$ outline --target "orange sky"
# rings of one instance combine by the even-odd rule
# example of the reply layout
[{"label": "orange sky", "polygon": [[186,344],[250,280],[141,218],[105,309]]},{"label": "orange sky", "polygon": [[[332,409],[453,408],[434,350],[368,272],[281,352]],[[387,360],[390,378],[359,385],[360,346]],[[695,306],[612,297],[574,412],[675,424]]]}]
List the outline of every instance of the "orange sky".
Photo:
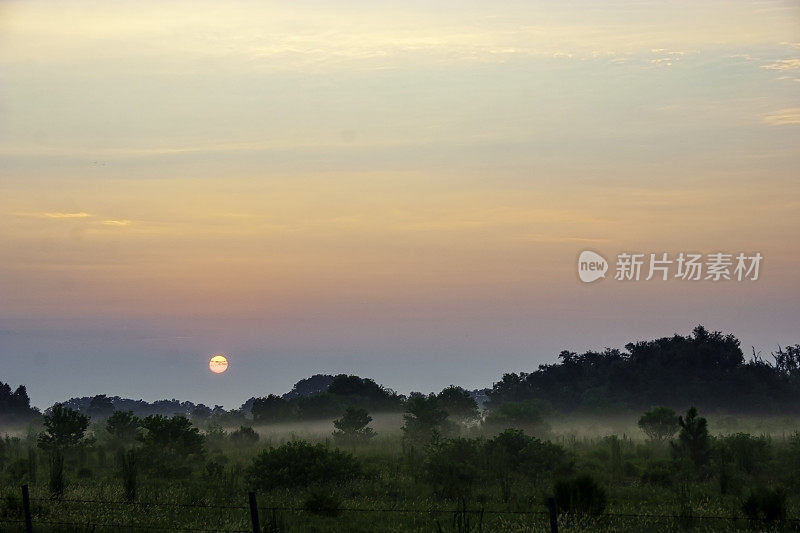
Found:
[{"label": "orange sky", "polygon": [[[140,2],[135,9],[106,2],[62,3],[6,2],[0,10],[0,357],[11,361],[5,380],[29,384],[34,401],[47,403],[71,394],[108,393],[150,397],[175,396],[231,406],[255,394],[283,391],[309,372],[351,372],[368,375],[401,391],[449,385],[488,386],[506,370],[531,370],[564,348],[582,350],[691,330],[698,322],[739,335],[745,345],[766,351],[797,341],[800,169],[800,11],[790,3],[703,2],[578,4],[470,3],[433,9],[423,3],[345,3],[335,9],[311,3],[267,7],[257,3]],[[584,248],[612,258],[619,252],[761,252],[765,257],[761,279],[754,283],[669,282],[580,284],[573,263]],[[231,368],[208,399],[197,386],[209,353],[230,353]],[[154,365],[167,367],[158,378],[145,371]]]}]

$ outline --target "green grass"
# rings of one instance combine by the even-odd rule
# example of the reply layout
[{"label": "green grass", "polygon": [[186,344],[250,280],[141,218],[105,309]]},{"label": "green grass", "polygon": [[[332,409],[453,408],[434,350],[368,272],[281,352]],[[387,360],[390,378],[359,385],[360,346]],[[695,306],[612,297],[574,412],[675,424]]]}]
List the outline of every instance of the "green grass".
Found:
[{"label": "green grass", "polygon": [[[262,435],[258,445],[238,449],[228,440],[208,442],[205,462],[197,464],[190,476],[180,479],[160,479],[157,472],[141,472],[135,503],[124,503],[123,483],[110,451],[103,466],[96,450],[102,439],[82,453],[75,452],[66,457],[66,487],[62,499],[52,499],[48,491],[48,464],[44,452],[38,449],[36,474],[32,479],[25,466],[32,443],[26,435],[5,445],[0,466],[0,531],[21,531],[21,483],[30,484],[33,518],[37,531],[141,531],[163,529],[250,530],[245,470],[260,450],[296,439],[332,443],[330,422],[254,428]],[[712,466],[706,476],[683,479],[676,470],[661,485],[642,482],[642,473],[658,461],[671,465],[669,445],[646,442],[631,423],[626,428],[623,421],[595,421],[596,433],[584,430],[591,426],[574,420],[551,423],[551,439],[569,451],[573,473],[591,474],[605,489],[609,500],[604,515],[597,517],[560,516],[561,531],[800,531],[800,522],[790,521],[772,525],[746,521],[740,505],[751,489],[757,486],[787,486],[787,517],[800,518],[797,450],[790,445],[795,420],[764,420],[748,421],[729,419],[726,427],[738,431],[754,428],[756,434],[771,434],[769,454],[754,475],[733,470],[727,492],[722,494],[719,476]],[[467,521],[472,531],[536,531],[550,531],[545,503],[559,474],[536,479],[515,477],[509,501],[503,501],[501,490],[489,470],[484,470],[463,501],[441,497],[426,480],[422,451],[413,462],[403,450],[398,415],[377,416],[374,425],[380,434],[367,445],[349,449],[363,465],[363,475],[348,483],[274,490],[258,493],[261,522],[266,531],[375,532],[414,531],[466,531]],[[316,515],[302,509],[312,491],[323,491],[340,503],[341,511],[334,517]],[[621,430],[616,467],[606,431],[614,427]],[[223,466],[222,474],[207,475],[206,463],[214,459]],[[478,435],[475,429],[465,430],[466,436]],[[82,469],[92,477],[78,477]],[[708,420],[713,433],[715,418]],[[463,504],[470,513],[458,512]]]}]

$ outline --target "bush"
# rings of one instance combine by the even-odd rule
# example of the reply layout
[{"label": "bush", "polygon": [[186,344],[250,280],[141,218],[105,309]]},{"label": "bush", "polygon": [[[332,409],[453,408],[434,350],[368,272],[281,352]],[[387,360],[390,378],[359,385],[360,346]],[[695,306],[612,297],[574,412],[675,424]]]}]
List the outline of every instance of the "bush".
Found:
[{"label": "bush", "polygon": [[557,482],[554,486],[554,496],[557,506],[562,512],[570,514],[600,515],[605,510],[607,502],[606,491],[591,476],[582,475],[574,478]]},{"label": "bush", "polygon": [[257,443],[259,439],[258,433],[254,431],[252,427],[246,426],[240,426],[238,429],[230,434],[231,441],[236,445],[242,447],[251,446]]},{"label": "bush", "polygon": [[537,483],[550,476],[554,473],[566,474],[570,471],[572,465],[565,450],[561,446],[526,435],[521,429],[507,429],[485,443],[484,452],[490,475],[498,481],[505,502],[511,497],[511,488],[517,484],[515,477],[522,476]]},{"label": "bush", "polygon": [[330,493],[321,489],[315,489],[310,492],[309,496],[305,501],[302,508],[309,513],[321,516],[334,517],[340,513],[341,505],[341,501]]},{"label": "bush", "polygon": [[159,415],[151,415],[141,420],[141,425],[147,431],[139,438],[143,444],[139,457],[143,467],[149,468],[155,475],[164,477],[179,478],[189,476],[195,463],[201,462],[204,457],[204,437],[191,423],[187,418],[182,416],[166,417]]},{"label": "bush", "polygon": [[63,453],[58,450],[55,450],[50,453],[50,470],[49,487],[51,495],[58,498],[62,497],[64,486],[64,458]]},{"label": "bush", "polygon": [[643,484],[655,485],[657,486],[668,487],[672,485],[675,474],[672,467],[672,463],[668,461],[655,461],[649,464],[641,476],[641,480]]},{"label": "bush", "polygon": [[755,475],[762,471],[771,458],[771,442],[766,436],[755,437],[744,433],[737,434],[720,437],[716,440],[714,450],[715,459],[720,463],[733,463],[741,471],[750,475]]},{"label": "bush", "polygon": [[462,496],[468,494],[479,475],[480,455],[479,441],[473,439],[455,438],[453,439],[446,439],[433,443],[426,448],[427,454],[425,465],[426,478],[430,484],[434,486],[438,492],[446,496]]},{"label": "bush", "polygon": [[262,490],[301,486],[317,483],[332,483],[350,480],[360,475],[361,471],[360,463],[350,454],[336,449],[332,450],[321,444],[313,445],[304,441],[293,441],[280,446],[264,450],[254,458],[253,463],[247,470],[248,483],[255,488]]},{"label": "bush", "polygon": [[120,451],[118,457],[118,461],[120,468],[120,473],[123,483],[124,497],[126,501],[131,502],[135,500],[137,491],[137,478],[138,472],[136,451],[132,449],[126,452]]},{"label": "bush", "polygon": [[783,520],[786,516],[786,494],[782,488],[772,489],[764,487],[758,487],[752,491],[742,504],[742,510],[746,517],[751,520],[762,520],[769,523]]}]

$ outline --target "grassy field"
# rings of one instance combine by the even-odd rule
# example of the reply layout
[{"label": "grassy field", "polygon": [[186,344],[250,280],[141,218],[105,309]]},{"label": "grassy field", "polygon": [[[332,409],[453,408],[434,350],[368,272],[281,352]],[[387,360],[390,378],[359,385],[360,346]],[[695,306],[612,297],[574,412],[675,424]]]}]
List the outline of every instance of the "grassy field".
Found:
[{"label": "grassy field", "polygon": [[[377,436],[365,444],[341,446],[357,460],[358,470],[352,477],[331,475],[307,484],[263,487],[257,493],[263,531],[550,531],[546,503],[557,482],[588,474],[604,494],[604,506],[600,512],[577,509],[560,513],[560,531],[799,531],[800,501],[796,491],[800,477],[800,440],[795,436],[796,419],[710,416],[711,447],[707,465],[692,469],[675,457],[670,443],[647,440],[636,426],[636,418],[593,418],[552,420],[539,436],[557,445],[557,458],[543,457],[540,467],[518,467],[487,452],[495,435],[481,427],[462,428],[460,441],[443,438],[441,446],[410,446],[402,441],[402,415],[388,414],[373,417]],[[37,531],[152,531],[177,529],[251,531],[247,494],[254,484],[253,461],[262,450],[301,440],[334,448],[331,421],[255,426],[260,438],[256,444],[235,444],[228,435],[236,428],[205,427],[205,453],[191,462],[191,470],[178,475],[162,475],[140,454],[135,497],[126,496],[119,461],[100,426],[93,426],[95,441],[65,455],[63,494],[52,495],[48,454],[36,447],[35,432],[19,429],[3,441],[0,527],[2,531],[22,530],[21,483],[30,484],[33,522]],[[748,520],[744,505],[765,490],[780,501],[781,515],[774,520]],[[534,451],[527,460],[537,460]]]}]

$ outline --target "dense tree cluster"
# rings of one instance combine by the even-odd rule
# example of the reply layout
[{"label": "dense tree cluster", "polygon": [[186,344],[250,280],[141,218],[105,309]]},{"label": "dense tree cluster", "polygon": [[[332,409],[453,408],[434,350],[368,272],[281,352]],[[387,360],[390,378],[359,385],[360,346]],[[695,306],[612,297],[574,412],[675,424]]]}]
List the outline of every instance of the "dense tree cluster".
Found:
[{"label": "dense tree cluster", "polygon": [[37,410],[30,408],[30,401],[25,385],[20,385],[13,393],[10,385],[0,381],[0,423],[13,423],[25,421],[39,414]]},{"label": "dense tree cluster", "polygon": [[491,389],[489,407],[496,407],[504,402],[534,400],[545,402],[560,412],[606,412],[616,410],[640,411],[655,405],[681,406],[696,405],[706,410],[745,412],[797,412],[800,408],[800,345],[787,347],[773,354],[775,360],[772,364],[756,356],[746,362],[738,340],[734,336],[710,331],[698,325],[689,336],[675,336],[627,344],[625,350],[607,349],[601,352],[589,351],[582,354],[567,351],[561,352],[558,363],[542,365],[534,373],[508,373]]},{"label": "dense tree cluster", "polygon": [[[399,411],[403,408],[405,397],[389,389],[377,384],[374,380],[351,375],[340,374],[327,381],[326,376],[320,375],[309,378],[311,383],[298,382],[290,394],[279,396],[273,394],[250,401],[252,417],[255,421],[266,423],[277,422],[293,419],[307,420],[331,418],[339,416],[351,407],[386,412]],[[327,388],[319,392],[319,386],[328,381]]]},{"label": "dense tree cluster", "polygon": [[[153,415],[172,416],[176,415],[191,416],[195,410],[211,409],[201,404],[197,404],[187,401],[180,401],[175,399],[150,402],[142,400],[136,400],[114,396],[109,397],[103,394],[94,396],[72,398],[62,403],[63,406],[80,412],[95,420],[103,419],[109,416],[115,411],[132,411],[136,416],[143,417]],[[216,406],[217,410],[221,410],[222,406]]]}]

